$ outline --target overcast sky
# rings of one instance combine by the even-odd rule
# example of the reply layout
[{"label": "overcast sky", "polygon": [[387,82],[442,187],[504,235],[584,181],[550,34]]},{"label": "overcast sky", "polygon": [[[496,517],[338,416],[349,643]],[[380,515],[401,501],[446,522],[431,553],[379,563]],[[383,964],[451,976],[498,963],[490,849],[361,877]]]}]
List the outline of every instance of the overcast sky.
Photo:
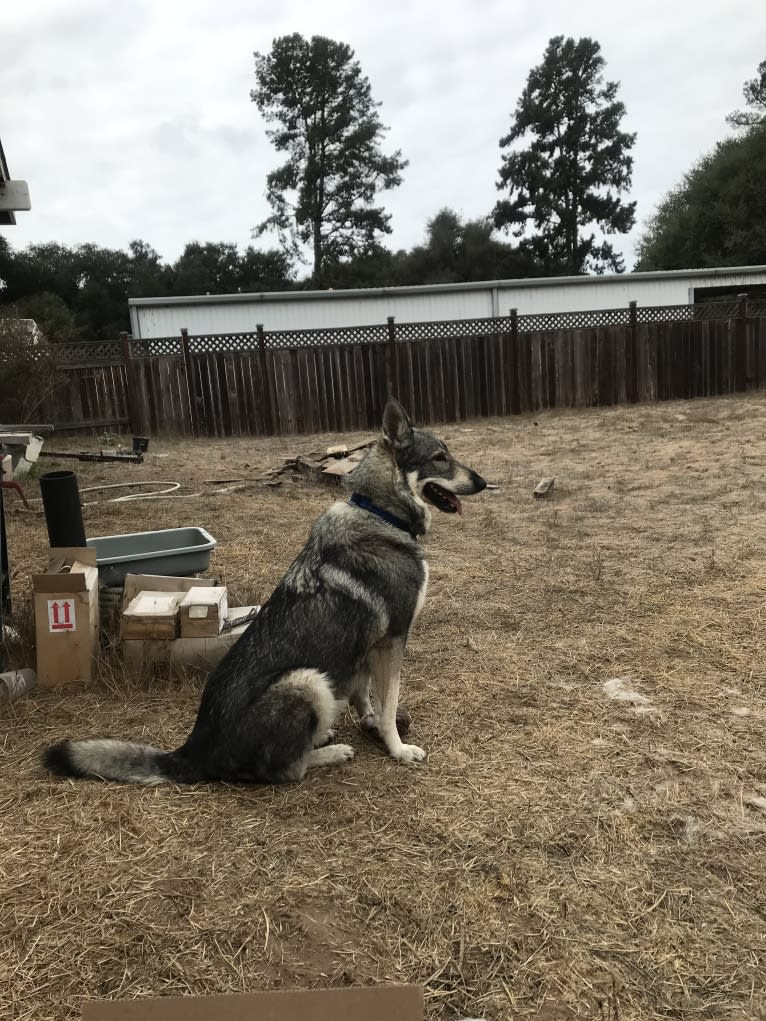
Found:
[{"label": "overcast sky", "polygon": [[445,205],[470,218],[487,214],[497,199],[498,144],[531,67],[539,62],[551,35],[591,36],[601,43],[608,78],[621,82],[620,96],[628,109],[623,128],[637,133],[632,195],[638,202],[638,228],[619,242],[629,269],[641,223],[694,160],[726,134],[725,115],[741,103],[742,85],[766,56],[766,4],[761,0],[613,0],[609,3],[592,0],[474,0],[387,0],[383,3],[336,0],[28,0],[4,6],[0,35],[0,135],[12,176],[29,182],[33,211],[17,214],[17,227],[1,228],[15,247],[46,241],[125,247],[135,237],[149,242],[170,262],[191,240],[250,243],[250,228],[266,216],[265,175],[278,161],[249,93],[254,84],[253,51],[268,51],[274,37],[288,33],[323,34],[352,45],[389,129],[384,148],[400,148],[409,162],[402,185],[383,197],[393,219],[392,248],[409,247],[423,238],[426,221]]}]

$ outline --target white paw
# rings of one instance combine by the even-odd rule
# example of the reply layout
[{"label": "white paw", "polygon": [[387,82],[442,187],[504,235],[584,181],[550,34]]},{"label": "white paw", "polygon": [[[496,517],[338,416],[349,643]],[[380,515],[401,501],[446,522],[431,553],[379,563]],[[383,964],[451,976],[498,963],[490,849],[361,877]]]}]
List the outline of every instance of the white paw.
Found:
[{"label": "white paw", "polygon": [[351,760],[354,756],[355,752],[353,747],[346,744],[336,744],[331,746],[336,753],[337,757],[336,762],[343,762]]},{"label": "white paw", "polygon": [[402,744],[396,750],[391,753],[393,757],[399,761],[406,763],[420,762],[426,759],[426,752],[421,748],[415,745],[409,744]]}]

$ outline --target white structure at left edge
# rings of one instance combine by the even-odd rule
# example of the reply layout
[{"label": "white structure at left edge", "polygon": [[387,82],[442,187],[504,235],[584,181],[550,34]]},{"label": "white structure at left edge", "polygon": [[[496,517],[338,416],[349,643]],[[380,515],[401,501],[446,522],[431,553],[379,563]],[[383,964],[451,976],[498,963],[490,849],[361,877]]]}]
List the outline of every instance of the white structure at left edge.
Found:
[{"label": "white structure at left edge", "polygon": [[1,142],[0,143],[0,225],[12,225],[16,223],[15,212],[31,210],[31,203],[27,181],[11,179]]},{"label": "white structure at left edge", "polygon": [[642,306],[679,305],[750,292],[753,297],[766,296],[766,266],[514,280],[328,291],[303,291],[129,299],[132,334],[138,339],[177,336],[183,327],[192,335],[253,332],[259,323],[269,330],[313,329],[384,324],[388,315],[403,323],[507,316],[513,307],[521,314],[569,312],[626,307],[632,299]]}]

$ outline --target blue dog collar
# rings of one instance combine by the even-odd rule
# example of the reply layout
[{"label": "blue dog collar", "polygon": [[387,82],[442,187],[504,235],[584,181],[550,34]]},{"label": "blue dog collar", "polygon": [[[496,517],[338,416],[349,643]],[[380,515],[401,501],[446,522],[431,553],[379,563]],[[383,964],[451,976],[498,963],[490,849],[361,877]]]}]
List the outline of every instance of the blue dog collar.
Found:
[{"label": "blue dog collar", "polygon": [[411,537],[416,538],[410,525],[402,519],[390,513],[379,507],[366,497],[361,494],[354,492],[349,498],[349,503],[367,511],[377,516],[387,523],[409,534]]}]

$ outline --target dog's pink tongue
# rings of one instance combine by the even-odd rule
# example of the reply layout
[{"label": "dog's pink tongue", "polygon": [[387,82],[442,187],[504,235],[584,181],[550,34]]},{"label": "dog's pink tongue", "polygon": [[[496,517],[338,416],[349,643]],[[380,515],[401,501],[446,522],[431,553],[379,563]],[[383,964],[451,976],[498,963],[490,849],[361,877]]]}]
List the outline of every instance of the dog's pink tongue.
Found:
[{"label": "dog's pink tongue", "polygon": [[461,502],[457,496],[453,494],[449,494],[450,501],[455,508],[458,514],[462,516],[462,506]]}]

